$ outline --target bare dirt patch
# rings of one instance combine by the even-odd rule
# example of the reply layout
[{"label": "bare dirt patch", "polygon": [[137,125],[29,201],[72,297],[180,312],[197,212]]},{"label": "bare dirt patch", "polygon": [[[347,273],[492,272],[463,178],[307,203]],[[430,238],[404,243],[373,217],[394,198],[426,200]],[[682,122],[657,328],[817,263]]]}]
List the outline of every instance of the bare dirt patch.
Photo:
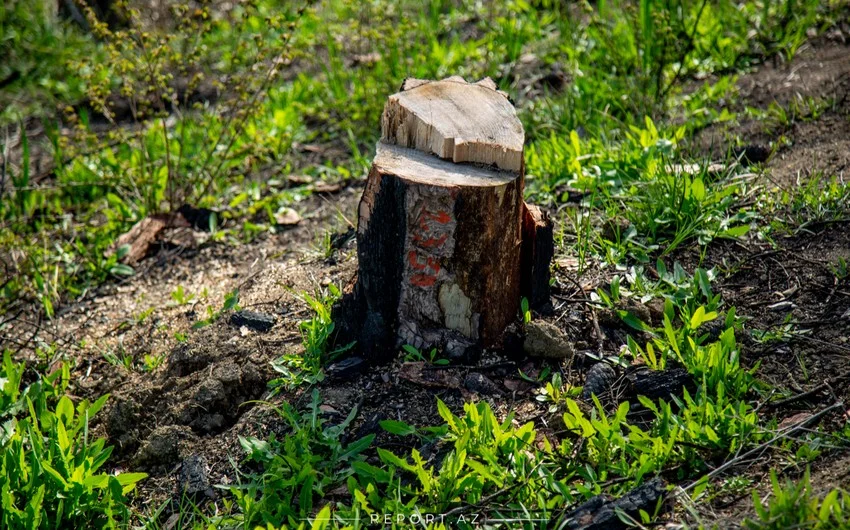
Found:
[{"label": "bare dirt patch", "polygon": [[[842,175],[850,163],[850,63],[850,44],[838,34],[832,33],[825,37],[805,45],[791,62],[770,62],[738,78],[736,101],[731,107],[739,114],[737,122],[710,126],[692,141],[700,149],[708,149],[715,158],[723,157],[737,145],[759,145],[772,146],[776,151],[766,165],[773,182],[781,186],[794,186],[808,177]],[[766,117],[756,117],[747,112],[747,107],[768,113]],[[786,118],[779,116],[779,108],[784,110]]]}]

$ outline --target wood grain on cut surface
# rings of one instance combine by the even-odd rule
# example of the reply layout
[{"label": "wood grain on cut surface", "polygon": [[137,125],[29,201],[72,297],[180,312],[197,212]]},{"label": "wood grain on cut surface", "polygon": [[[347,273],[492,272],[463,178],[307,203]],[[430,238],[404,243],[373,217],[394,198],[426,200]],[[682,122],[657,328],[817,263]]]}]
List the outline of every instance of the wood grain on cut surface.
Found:
[{"label": "wood grain on cut surface", "polygon": [[412,148],[458,163],[469,162],[496,166],[500,169],[520,173],[522,168],[524,132],[514,108],[503,94],[495,89],[495,84],[489,79],[470,84],[457,77],[440,81],[424,82],[420,80],[407,80],[402,88],[408,88],[389,97],[382,118],[382,139],[386,142]]},{"label": "wood grain on cut surface", "polygon": [[513,181],[518,177],[515,173],[465,165],[461,166],[435,157],[413,149],[387,143],[380,141],[377,146],[374,164],[380,166],[384,172],[392,174],[414,183],[428,184],[436,186],[471,186],[480,187],[499,186]]}]

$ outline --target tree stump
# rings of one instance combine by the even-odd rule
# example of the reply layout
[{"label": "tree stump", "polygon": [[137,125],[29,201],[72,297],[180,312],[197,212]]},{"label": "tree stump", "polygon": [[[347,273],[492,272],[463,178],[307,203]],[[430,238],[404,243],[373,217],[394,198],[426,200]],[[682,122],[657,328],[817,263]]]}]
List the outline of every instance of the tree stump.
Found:
[{"label": "tree stump", "polygon": [[394,351],[405,343],[419,348],[440,347],[450,355],[461,356],[471,347],[487,347],[496,344],[508,323],[516,317],[520,298],[520,261],[524,174],[523,152],[524,132],[512,105],[489,78],[472,84],[456,77],[438,81],[407,80],[400,92],[389,97],[382,118],[382,135],[360,204],[357,235],[359,268],[354,294],[356,323],[353,331],[362,351],[371,357]]}]

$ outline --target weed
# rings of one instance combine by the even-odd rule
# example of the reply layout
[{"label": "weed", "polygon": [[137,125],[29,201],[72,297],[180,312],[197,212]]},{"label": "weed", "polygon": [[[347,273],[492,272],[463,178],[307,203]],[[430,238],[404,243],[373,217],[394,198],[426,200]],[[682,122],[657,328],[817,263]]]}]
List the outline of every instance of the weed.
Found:
[{"label": "weed", "polygon": [[810,528],[814,529],[843,528],[849,523],[848,510],[850,506],[850,494],[840,489],[832,489],[822,500],[815,496],[811,487],[809,470],[807,469],[802,478],[796,483],[788,481],[781,485],[775,471],[770,470],[771,496],[765,504],[754,489],[753,494],[753,503],[758,519],[746,519],[743,526],[755,530],[795,528]]},{"label": "weed", "polygon": [[339,425],[326,425],[319,411],[319,392],[313,389],[310,408],[305,413],[298,413],[287,403],[274,409],[287,424],[291,431],[279,441],[273,434],[266,441],[247,436],[239,439],[248,461],[259,465],[260,472],[242,476],[243,482],[229,489],[243,513],[243,524],[248,528],[256,524],[293,525],[313,514],[314,502],[324,497],[331,489],[344,483],[355,471],[359,465],[366,465],[361,454],[371,443],[374,438],[373,433],[346,445],[342,441],[342,434],[355,418],[358,408],[353,407],[347,418]]},{"label": "weed", "polygon": [[850,277],[850,269],[848,266],[847,260],[843,257],[838,257],[836,264],[830,264],[829,267],[833,275],[837,281],[842,281]]},{"label": "weed", "polygon": [[69,374],[67,366],[21,390],[23,365],[13,363],[9,352],[4,352],[3,375],[0,379],[0,419],[5,420],[0,429],[0,446],[5,456],[0,462],[0,498],[4,507],[0,514],[0,526],[7,528],[41,528],[60,527],[121,528],[130,518],[125,498],[146,475],[142,473],[105,474],[99,471],[111,454],[113,448],[105,446],[105,439],[89,440],[88,422],[104,405],[109,396],[104,396],[93,403],[83,400],[75,406],[69,397],[62,395]]},{"label": "weed", "polygon": [[218,320],[223,315],[228,312],[238,310],[239,306],[239,294],[238,289],[235,289],[225,295],[223,306],[219,310],[215,310],[211,305],[207,305],[207,318],[195,322],[192,327],[194,329],[199,329],[207,326]]},{"label": "weed", "polygon": [[333,304],[341,295],[339,289],[333,284],[329,284],[326,293],[312,296],[304,292],[301,297],[314,314],[311,319],[300,322],[299,326],[302,336],[303,352],[286,353],[272,363],[273,368],[282,375],[269,383],[271,388],[293,388],[304,383],[313,384],[322,380],[324,376],[322,369],[323,364],[352,347],[353,343],[328,352],[328,342],[334,330],[335,326],[331,318],[331,311]]},{"label": "weed", "polygon": [[547,382],[545,386],[539,389],[536,398],[539,402],[550,403],[549,408],[549,413],[563,412],[566,408],[566,400],[569,398],[576,398],[581,391],[581,387],[565,386],[560,373],[556,372],[552,374],[551,381]]},{"label": "weed", "polygon": [[178,287],[171,293],[171,297],[177,305],[181,306],[185,305],[189,303],[194,299],[194,295],[190,293],[185,292],[183,285],[178,285]]}]

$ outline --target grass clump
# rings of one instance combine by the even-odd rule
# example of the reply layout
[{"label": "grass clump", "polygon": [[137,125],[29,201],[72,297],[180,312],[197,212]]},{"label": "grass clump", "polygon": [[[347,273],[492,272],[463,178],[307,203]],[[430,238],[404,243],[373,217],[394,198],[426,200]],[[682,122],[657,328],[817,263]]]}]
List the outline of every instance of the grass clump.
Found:
[{"label": "grass clump", "polygon": [[266,440],[250,437],[240,437],[240,442],[245,452],[248,463],[258,465],[259,471],[242,476],[242,482],[230,489],[241,512],[242,525],[248,529],[256,525],[295,526],[313,514],[315,502],[329,494],[330,490],[345,482],[363,462],[364,457],[361,453],[373,442],[374,433],[349,443],[343,443],[342,436],[358,413],[357,407],[353,407],[347,418],[337,425],[326,425],[319,411],[320,400],[318,390],[313,390],[310,405],[306,412],[300,413],[285,403],[275,410],[287,424],[289,432],[279,439],[273,435]]},{"label": "grass clump", "polygon": [[101,471],[113,450],[105,444],[105,439],[89,440],[88,422],[104,405],[108,396],[104,396],[93,403],[83,400],[75,406],[69,397],[64,393],[69,375],[67,364],[52,374],[21,389],[24,365],[12,362],[10,353],[5,351],[0,388],[0,448],[3,456],[0,460],[0,527],[14,529],[29,529],[67,527],[80,528],[123,528],[130,518],[127,496],[147,474],[141,473],[108,474]]},{"label": "grass clump", "polygon": [[757,518],[744,520],[744,527],[753,530],[766,530],[794,528],[817,529],[833,529],[846,528],[850,523],[850,494],[839,488],[829,491],[823,498],[819,498],[813,491],[810,479],[810,472],[807,468],[802,478],[795,482],[787,479],[784,483],[780,482],[775,471],[770,471],[771,490],[769,496],[762,500],[754,489],[752,496]]}]

